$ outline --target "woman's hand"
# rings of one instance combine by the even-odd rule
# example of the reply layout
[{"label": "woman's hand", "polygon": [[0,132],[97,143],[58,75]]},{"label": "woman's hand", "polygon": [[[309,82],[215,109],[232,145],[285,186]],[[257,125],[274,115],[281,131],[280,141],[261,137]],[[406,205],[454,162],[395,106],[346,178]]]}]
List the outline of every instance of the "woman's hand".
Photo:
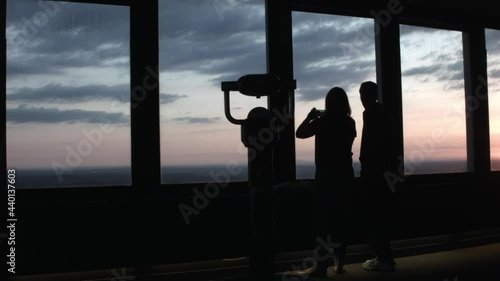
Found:
[{"label": "woman's hand", "polygon": [[312,120],[316,119],[318,117],[318,113],[316,108],[312,108],[304,120],[299,126],[297,129],[296,133],[296,137],[301,139],[306,138],[312,137],[315,134],[310,124]]},{"label": "woman's hand", "polygon": [[312,108],[310,112],[308,114],[306,118],[306,119],[310,120],[314,119],[318,117],[318,112],[316,108]]}]

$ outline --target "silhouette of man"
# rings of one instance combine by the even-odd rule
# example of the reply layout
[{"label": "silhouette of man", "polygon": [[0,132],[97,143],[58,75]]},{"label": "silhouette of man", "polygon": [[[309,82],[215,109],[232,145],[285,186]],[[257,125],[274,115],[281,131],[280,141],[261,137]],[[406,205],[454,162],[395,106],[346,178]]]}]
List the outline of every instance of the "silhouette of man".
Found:
[{"label": "silhouette of man", "polygon": [[[302,139],[315,136],[315,183],[313,189],[313,211],[317,237],[325,241],[332,241],[339,242],[339,246],[334,249],[335,272],[344,273],[344,262],[346,251],[346,223],[347,209],[350,199],[354,174],[352,163],[352,145],[356,135],[355,121],[351,117],[351,110],[347,95],[342,88],[334,87],[327,94],[325,101],[325,112],[321,113],[313,108],[297,129],[296,136]],[[327,277],[328,259],[324,259],[318,259],[318,265],[316,271],[309,276],[322,277]]]},{"label": "silhouette of man", "polygon": [[367,221],[367,230],[370,244],[376,256],[376,258],[367,261],[363,263],[364,270],[379,271],[390,271],[394,270],[395,265],[390,244],[390,221],[393,216],[390,209],[392,201],[392,192],[385,178],[384,174],[388,171],[394,171],[394,162],[393,135],[394,131],[393,118],[382,106],[378,101],[378,88],[375,82],[367,81],[361,84],[359,91],[362,104],[365,109],[363,113],[363,124],[361,144],[360,158],[361,169],[360,174],[363,188],[363,192],[366,200],[364,205],[366,208],[365,215],[369,213],[369,217]]}]

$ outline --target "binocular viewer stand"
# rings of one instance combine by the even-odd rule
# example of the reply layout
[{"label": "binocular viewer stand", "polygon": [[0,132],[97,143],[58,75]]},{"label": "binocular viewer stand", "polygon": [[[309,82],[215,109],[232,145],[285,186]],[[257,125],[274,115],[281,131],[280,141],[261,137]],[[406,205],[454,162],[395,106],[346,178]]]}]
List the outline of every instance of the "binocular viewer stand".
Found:
[{"label": "binocular viewer stand", "polygon": [[[275,274],[274,228],[273,205],[273,148],[279,135],[276,124],[277,119],[271,111],[262,107],[253,108],[248,114],[246,119],[235,119],[230,113],[230,91],[237,91],[244,95],[259,98],[264,96],[279,95],[288,95],[292,106],[293,102],[293,91],[296,87],[296,80],[282,82],[277,76],[269,74],[250,74],[241,77],[238,81],[222,82],[220,87],[224,93],[224,101],[225,115],[229,122],[241,126],[241,140],[248,150],[248,184],[249,188],[251,239],[249,258],[249,280],[261,281],[282,280],[279,276]],[[293,105],[291,112],[293,114]]]}]

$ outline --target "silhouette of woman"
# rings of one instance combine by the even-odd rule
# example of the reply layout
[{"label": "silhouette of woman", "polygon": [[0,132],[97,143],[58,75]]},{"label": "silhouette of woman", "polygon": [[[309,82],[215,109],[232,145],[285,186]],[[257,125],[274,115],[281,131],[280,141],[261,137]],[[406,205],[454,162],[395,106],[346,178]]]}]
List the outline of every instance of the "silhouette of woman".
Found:
[{"label": "silhouette of woman", "polygon": [[[347,94],[342,88],[334,87],[327,93],[325,101],[325,109],[323,113],[313,108],[297,129],[295,137],[303,139],[315,136],[315,183],[313,189],[313,219],[316,229],[317,238],[327,241],[334,241],[341,244],[334,249],[335,272],[342,273],[346,251],[346,236],[347,210],[351,196],[354,173],[352,163],[352,145],[356,135],[355,121],[351,117],[351,110]],[[317,277],[325,277],[327,272],[328,259],[317,260],[317,268],[313,275]]]}]

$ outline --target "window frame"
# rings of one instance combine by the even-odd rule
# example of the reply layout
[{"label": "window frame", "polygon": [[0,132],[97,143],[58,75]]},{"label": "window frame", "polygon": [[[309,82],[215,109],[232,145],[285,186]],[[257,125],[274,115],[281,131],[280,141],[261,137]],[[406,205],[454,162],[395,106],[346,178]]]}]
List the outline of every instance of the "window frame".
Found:
[{"label": "window frame", "polygon": [[[76,193],[98,193],[100,198],[104,194],[109,194],[110,198],[117,198],[117,194],[124,197],[149,194],[165,187],[161,182],[160,139],[159,124],[159,87],[148,91],[145,100],[141,102],[141,106],[131,109],[132,167],[132,186],[94,187],[62,188]],[[312,0],[274,1],[266,0],[266,35],[268,71],[286,79],[293,79],[292,31],[291,16],[292,12],[308,12],[372,18],[367,6],[347,2],[339,6],[323,1]],[[158,1],[106,0],[73,0],[68,2],[130,6],[131,76],[131,91],[141,86],[143,78],[147,75],[146,65],[158,68],[159,61],[158,56]],[[500,24],[491,19],[485,19],[481,25],[464,25],[458,16],[451,15],[443,21],[438,17],[438,13],[420,16],[417,9],[400,16],[393,16],[395,24],[383,29],[384,42],[377,43],[377,56],[381,66],[389,60],[379,52],[393,48],[400,49],[395,43],[399,41],[399,24],[423,26],[460,31],[468,36],[481,36],[485,28],[500,29]],[[485,171],[490,164],[489,158],[477,143],[486,132],[489,142],[489,133],[481,129],[477,124],[489,121],[488,115],[474,113],[474,122],[468,122],[467,134],[471,140],[475,140],[476,146],[468,140],[467,148],[468,154],[481,155],[473,161],[469,160],[471,169],[468,173],[500,176],[500,172]],[[275,164],[284,163],[276,171],[278,181],[295,180],[295,159],[294,116],[290,116],[290,128],[284,132],[281,145],[274,158]],[[0,96],[1,136],[0,146],[3,152],[1,177],[6,180],[6,93]],[[391,110],[402,125],[402,99],[400,89],[396,95],[391,97]],[[272,97],[269,102],[269,109],[287,107],[288,97]],[[6,44],[2,44],[2,66],[0,83],[6,90]],[[54,190],[50,189],[20,191],[27,194],[57,194],[61,188]],[[463,57],[482,57],[481,46],[472,46],[472,51]],[[169,194],[180,192],[184,193],[186,185],[168,185]],[[2,19],[2,35],[5,39],[6,17],[6,0],[0,15]],[[390,62],[392,77],[401,76],[400,65]],[[377,82],[384,81],[385,75],[377,64]],[[487,71],[487,67],[474,66],[471,72]],[[401,124],[400,129],[400,149],[402,153],[403,129]],[[469,48],[472,40],[463,43]],[[464,61],[465,67],[470,67],[470,63]],[[151,126],[140,127],[145,123]],[[467,96],[472,93],[469,88]],[[469,87],[474,89],[474,83]],[[154,77],[159,82],[158,77]]]},{"label": "window frame", "polygon": [[[463,37],[464,69],[464,83],[465,87],[464,102],[466,103],[468,98],[474,97],[474,92],[478,85],[478,80],[473,78],[480,76],[487,77],[487,66],[485,62],[481,61],[486,55],[484,32],[486,28],[491,28],[492,23],[480,25],[465,24],[451,15],[440,22],[440,17],[432,14],[424,13],[422,17],[412,10],[413,14],[398,15],[392,14],[392,20],[387,25],[379,29],[379,34],[376,38],[377,82],[381,89],[385,88],[383,81],[385,76],[390,76],[387,80],[395,77],[399,77],[398,81],[392,80],[397,85],[388,90],[383,90],[382,93],[392,92],[397,94],[385,99],[391,101],[389,109],[396,119],[398,140],[397,141],[399,154],[405,159],[404,149],[403,120],[403,110],[401,80],[402,79],[400,57],[398,56],[399,67],[390,56],[384,56],[382,52],[391,48],[400,53],[400,38],[399,25],[406,25],[433,28],[461,32]],[[500,176],[500,171],[491,171],[489,135],[489,126],[483,126],[489,123],[489,116],[484,115],[488,110],[487,86],[485,86],[486,98],[480,100],[480,110],[467,111],[467,105],[465,115],[470,114],[471,118],[466,118],[466,129],[467,171],[460,173],[453,173],[459,176],[463,174],[484,176],[489,175],[495,175]],[[372,18],[371,13],[382,10],[386,7],[371,10],[356,9],[356,4],[342,4],[345,6],[336,8],[331,7],[321,1],[292,0],[292,11]],[[393,76],[387,75],[387,71],[382,69],[386,65],[393,65],[389,71]],[[415,177],[412,175],[399,175],[404,178]],[[416,175],[419,179],[428,175],[428,174]],[[391,31],[391,27],[395,22],[398,26]],[[392,41],[392,46],[387,47],[387,43]],[[387,37],[383,40],[377,40],[382,36]],[[404,172],[404,163],[401,163],[401,168]],[[499,25],[492,29],[500,29]],[[381,47],[383,43],[386,47]]]}]

